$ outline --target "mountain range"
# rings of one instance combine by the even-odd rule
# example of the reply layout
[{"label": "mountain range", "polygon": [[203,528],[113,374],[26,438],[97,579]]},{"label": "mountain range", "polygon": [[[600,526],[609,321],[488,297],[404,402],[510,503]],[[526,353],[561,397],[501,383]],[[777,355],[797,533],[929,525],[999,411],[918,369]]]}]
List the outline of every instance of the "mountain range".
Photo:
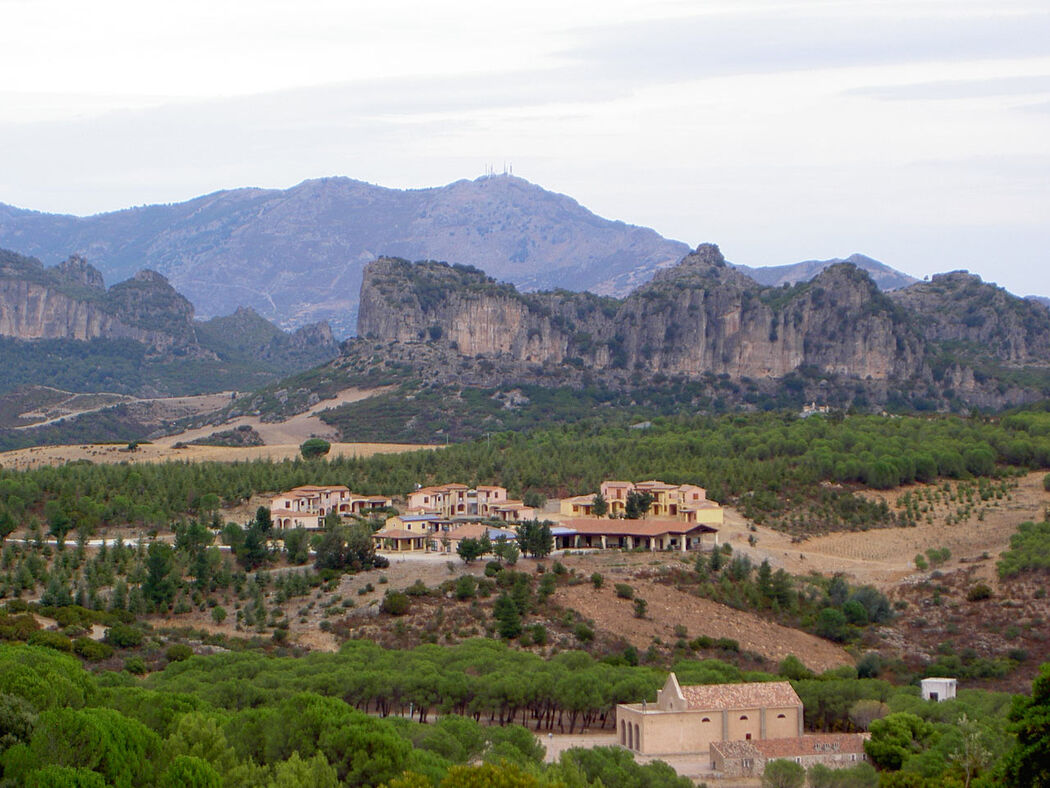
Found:
[{"label": "mountain range", "polygon": [[[344,178],[310,180],[285,190],[247,188],[219,192],[171,205],[151,205],[85,217],[40,213],[0,204],[0,245],[55,264],[74,252],[87,258],[111,281],[126,279],[144,267],[161,273],[193,303],[197,314],[205,318],[228,313],[238,306],[247,306],[284,328],[291,329],[324,319],[339,338],[355,334],[362,269],[380,256],[441,260],[474,265],[522,290],[563,289],[623,297],[690,252],[686,244],[661,237],[654,230],[600,218],[569,197],[548,191],[515,176],[496,175],[420,190],[394,190]],[[807,280],[839,259],[765,268],[741,268],[760,283],[771,285]],[[860,254],[846,259],[869,272],[883,289],[899,288],[915,280]]]}]

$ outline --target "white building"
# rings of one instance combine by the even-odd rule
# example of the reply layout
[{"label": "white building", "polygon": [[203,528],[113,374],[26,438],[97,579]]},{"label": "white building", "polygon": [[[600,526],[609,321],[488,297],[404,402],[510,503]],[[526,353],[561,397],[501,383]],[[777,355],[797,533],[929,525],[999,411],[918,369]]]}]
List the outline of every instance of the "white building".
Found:
[{"label": "white building", "polygon": [[954,678],[938,678],[932,677],[921,680],[921,695],[924,700],[930,700],[938,702],[956,698],[957,680]]}]

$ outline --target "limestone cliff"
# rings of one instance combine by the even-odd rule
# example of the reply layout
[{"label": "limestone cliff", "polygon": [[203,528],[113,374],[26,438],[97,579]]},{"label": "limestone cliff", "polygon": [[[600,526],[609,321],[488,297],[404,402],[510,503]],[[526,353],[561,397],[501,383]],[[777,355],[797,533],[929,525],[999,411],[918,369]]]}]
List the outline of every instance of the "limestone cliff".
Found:
[{"label": "limestone cliff", "polygon": [[779,378],[805,366],[829,374],[875,380],[906,378],[922,371],[924,344],[900,309],[883,295],[866,274],[850,264],[834,265],[807,283],[785,288],[764,288],[727,264],[716,246],[707,243],[622,300],[562,291],[524,295],[473,268],[435,263],[411,264],[403,260],[381,259],[365,269],[357,334],[380,342],[431,343],[446,346],[464,356],[482,356],[532,364],[569,363],[598,370],[611,369],[692,376],[710,373],[739,378]]},{"label": "limestone cliff", "polygon": [[106,291],[100,273],[81,258],[73,257],[55,268],[46,268],[37,260],[0,249],[0,335],[20,339],[130,339],[144,344],[158,352],[174,351],[200,353],[193,324],[193,306],[174,290],[163,276],[154,272],[144,271]]},{"label": "limestone cliff", "polygon": [[948,344],[965,355],[990,355],[1000,360],[1017,364],[1044,363],[1050,360],[1050,312],[1040,303],[1017,297],[964,271],[935,275],[927,282],[921,282],[893,293],[889,296],[907,310],[923,316],[923,329],[926,339]]}]

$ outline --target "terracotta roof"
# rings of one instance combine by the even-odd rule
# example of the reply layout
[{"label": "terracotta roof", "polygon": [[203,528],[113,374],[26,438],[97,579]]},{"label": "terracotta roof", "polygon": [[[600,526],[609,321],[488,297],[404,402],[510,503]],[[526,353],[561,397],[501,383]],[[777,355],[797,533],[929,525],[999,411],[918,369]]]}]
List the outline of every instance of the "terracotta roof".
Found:
[{"label": "terracotta roof", "polygon": [[864,754],[864,742],[870,735],[862,733],[831,733],[829,734],[812,734],[794,738],[757,740],[750,742],[766,759],[785,758],[829,753]]},{"label": "terracotta roof", "polygon": [[602,486],[617,487],[634,487],[633,482],[625,481],[606,481],[602,483]]},{"label": "terracotta roof", "polygon": [[578,533],[586,535],[629,536],[642,536],[651,537],[669,534],[683,534],[697,531],[712,532],[717,531],[708,526],[671,519],[624,520],[618,519],[586,518],[576,518],[563,521],[561,525],[574,529]]},{"label": "terracotta roof", "polygon": [[566,501],[573,503],[593,503],[594,495],[580,495],[576,496],[563,499],[561,500]]},{"label": "terracotta roof", "polygon": [[478,539],[487,534],[492,540],[501,535],[505,536],[509,540],[517,539],[514,532],[503,529],[496,528],[480,523],[466,523],[451,530],[445,535],[451,540],[457,540],[467,538],[471,538]]},{"label": "terracotta roof", "polygon": [[753,682],[730,684],[690,685],[680,687],[690,709],[704,710],[775,708],[801,706],[801,701],[789,682]]},{"label": "terracotta roof", "polygon": [[429,538],[430,535],[420,532],[413,532],[402,529],[381,529],[373,534],[373,538],[381,538],[404,539],[408,538],[417,539]]}]

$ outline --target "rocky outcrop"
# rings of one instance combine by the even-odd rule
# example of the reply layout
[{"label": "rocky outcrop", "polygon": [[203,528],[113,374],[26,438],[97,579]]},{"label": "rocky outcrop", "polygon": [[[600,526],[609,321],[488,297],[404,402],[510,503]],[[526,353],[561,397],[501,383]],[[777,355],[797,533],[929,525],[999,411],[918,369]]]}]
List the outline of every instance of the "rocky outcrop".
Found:
[{"label": "rocky outcrop", "polygon": [[1042,304],[1018,297],[965,271],[934,275],[929,282],[921,282],[890,294],[892,299],[910,312],[922,315],[923,334],[929,340],[953,345],[958,352],[966,356],[990,355],[1000,360],[1017,364],[1050,362],[1050,312]]},{"label": "rocky outcrop", "polygon": [[0,250],[0,335],[20,339],[67,339],[85,341],[95,339],[130,339],[147,345],[155,352],[205,353],[197,344],[191,304],[174,290],[163,276],[146,270],[106,291],[100,273],[81,258],[74,256],[56,268],[45,268],[38,260]]},{"label": "rocky outcrop", "polygon": [[473,268],[435,263],[411,264],[403,260],[383,259],[366,267],[362,288],[358,335],[381,342],[432,343],[453,349],[463,356],[500,357],[514,362],[578,364],[594,370],[609,369],[692,376],[710,373],[736,378],[778,378],[804,367],[830,374],[873,380],[904,378],[920,373],[924,362],[923,342],[900,309],[861,271],[848,263],[832,266],[807,283],[785,288],[764,288],[726,263],[717,246],[705,244],[623,300],[561,291],[524,295]]}]

